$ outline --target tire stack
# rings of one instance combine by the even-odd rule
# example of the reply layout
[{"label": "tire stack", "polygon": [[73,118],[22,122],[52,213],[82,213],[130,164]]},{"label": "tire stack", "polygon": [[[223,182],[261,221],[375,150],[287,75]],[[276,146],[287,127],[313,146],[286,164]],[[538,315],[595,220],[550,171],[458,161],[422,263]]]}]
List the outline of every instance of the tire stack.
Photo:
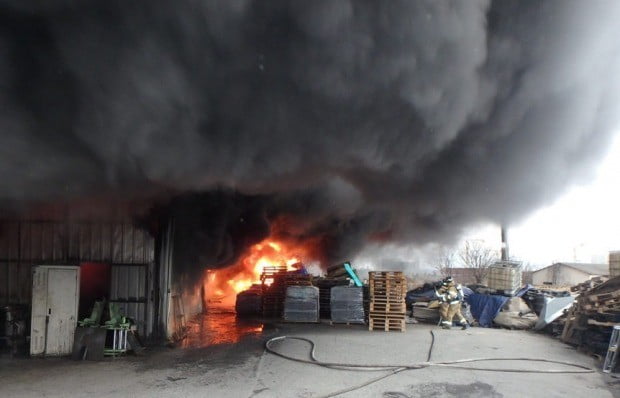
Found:
[{"label": "tire stack", "polygon": [[406,311],[405,297],[407,288],[406,280],[402,272],[388,271],[390,272],[369,272],[370,305],[369,314],[369,330],[398,331],[404,332]]}]

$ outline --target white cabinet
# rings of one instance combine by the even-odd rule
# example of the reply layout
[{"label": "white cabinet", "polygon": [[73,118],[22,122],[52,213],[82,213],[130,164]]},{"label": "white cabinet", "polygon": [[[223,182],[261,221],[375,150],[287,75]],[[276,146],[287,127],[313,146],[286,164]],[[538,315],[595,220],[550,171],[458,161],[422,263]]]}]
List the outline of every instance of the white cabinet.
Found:
[{"label": "white cabinet", "polygon": [[31,355],[44,355],[55,356],[71,354],[73,346],[74,336],[77,321],[79,298],[79,266],[34,266],[33,271],[33,286],[31,332],[31,344],[30,351]]}]

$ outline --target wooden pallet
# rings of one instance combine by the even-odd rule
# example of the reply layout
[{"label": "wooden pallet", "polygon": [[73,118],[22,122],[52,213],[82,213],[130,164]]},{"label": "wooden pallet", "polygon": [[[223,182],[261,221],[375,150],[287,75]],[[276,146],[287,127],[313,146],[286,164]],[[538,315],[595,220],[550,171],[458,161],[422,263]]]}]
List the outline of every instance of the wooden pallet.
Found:
[{"label": "wooden pallet", "polygon": [[406,284],[404,283],[371,283],[369,286],[370,290],[381,290],[400,291],[407,290],[406,288]]},{"label": "wooden pallet", "polygon": [[407,286],[406,283],[370,283],[369,286],[370,290],[379,290],[400,291],[407,290]]},{"label": "wooden pallet", "polygon": [[370,295],[372,299],[381,300],[385,301],[388,300],[396,301],[400,300],[404,300],[406,294],[399,292],[376,292],[370,291]]},{"label": "wooden pallet", "polygon": [[611,300],[616,298],[620,298],[620,291],[612,291],[612,292],[597,294],[592,294],[587,296],[587,300],[593,302],[598,302]]},{"label": "wooden pallet", "polygon": [[393,302],[387,301],[389,302],[382,302],[373,300],[371,301],[369,310],[370,312],[379,311],[391,313],[390,312],[398,313],[402,312],[402,313],[406,312],[406,305],[404,301]]},{"label": "wooden pallet", "polygon": [[384,292],[370,291],[370,295],[371,299],[380,300],[387,301],[385,300],[397,301],[404,300],[406,296],[406,294],[405,293],[397,292]]},{"label": "wooden pallet", "polygon": [[381,330],[384,331],[396,331],[405,332],[405,319],[385,318],[375,318],[371,316],[369,318],[369,331]]},{"label": "wooden pallet", "polygon": [[370,286],[377,285],[401,285],[406,284],[406,279],[403,277],[397,277],[399,278],[393,277],[395,278],[373,278],[369,280],[369,284]]},{"label": "wooden pallet", "polygon": [[602,284],[608,280],[610,278],[600,276],[599,277],[595,277],[590,280],[577,285],[571,287],[570,290],[572,292],[577,292],[582,293],[592,289]]},{"label": "wooden pallet", "polygon": [[406,313],[404,312],[390,312],[376,311],[373,311],[369,312],[369,318],[378,319],[405,319],[406,317]]},{"label": "wooden pallet", "polygon": [[371,280],[375,279],[388,278],[404,278],[404,275],[402,271],[370,271],[369,274],[369,279]]}]

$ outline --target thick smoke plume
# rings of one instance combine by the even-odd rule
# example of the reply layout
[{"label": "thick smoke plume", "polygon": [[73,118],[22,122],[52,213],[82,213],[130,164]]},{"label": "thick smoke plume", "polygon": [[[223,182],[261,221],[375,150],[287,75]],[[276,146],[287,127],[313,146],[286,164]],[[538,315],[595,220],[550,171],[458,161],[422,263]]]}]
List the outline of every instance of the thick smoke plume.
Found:
[{"label": "thick smoke plume", "polygon": [[[620,84],[620,3],[615,1],[392,1],[108,0],[56,1],[0,0],[0,199],[4,201],[55,201],[95,194],[154,197],[172,192],[204,191],[205,214],[218,214],[210,233],[217,235],[216,263],[227,263],[239,251],[230,242],[243,246],[268,233],[270,221],[286,219],[290,237],[323,237],[329,258],[347,256],[366,240],[425,242],[449,238],[473,221],[490,220],[509,223],[559,194],[567,185],[587,179],[590,167],[602,153],[618,123]],[[236,199],[217,210],[227,194]],[[251,227],[238,227],[240,220],[251,219]]]}]

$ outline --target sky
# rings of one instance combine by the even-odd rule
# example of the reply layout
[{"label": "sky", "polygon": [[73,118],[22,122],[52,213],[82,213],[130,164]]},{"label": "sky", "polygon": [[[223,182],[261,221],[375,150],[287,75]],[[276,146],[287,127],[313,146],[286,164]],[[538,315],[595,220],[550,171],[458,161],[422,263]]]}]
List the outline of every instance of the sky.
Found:
[{"label": "sky", "polygon": [[[536,267],[544,266],[561,261],[607,263],[609,251],[620,250],[620,131],[618,131],[606,155],[598,166],[593,179],[588,183],[571,187],[554,202],[535,211],[520,223],[509,227],[508,233],[510,256]],[[501,244],[499,225],[481,225],[473,227],[464,234],[461,244],[464,240],[480,239],[492,247],[499,248]]]}]

